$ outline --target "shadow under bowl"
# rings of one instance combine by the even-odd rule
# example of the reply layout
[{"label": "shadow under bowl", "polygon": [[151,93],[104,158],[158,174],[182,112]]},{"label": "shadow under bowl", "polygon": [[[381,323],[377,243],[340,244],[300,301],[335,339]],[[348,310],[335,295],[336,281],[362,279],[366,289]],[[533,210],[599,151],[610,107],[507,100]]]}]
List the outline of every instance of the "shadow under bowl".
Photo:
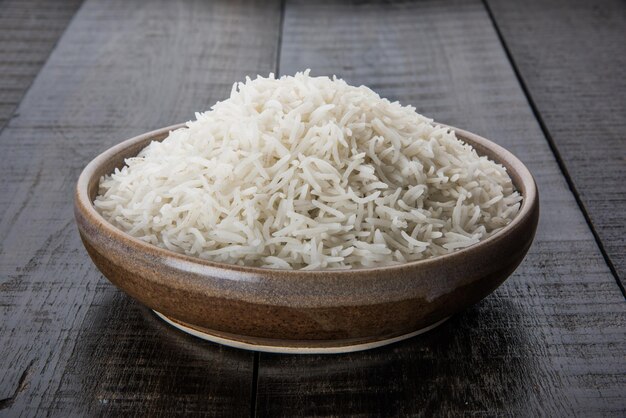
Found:
[{"label": "shadow under bowl", "polygon": [[510,152],[480,136],[454,128],[458,138],[473,146],[479,153],[505,166],[516,187],[523,197],[522,207],[516,218],[502,230],[477,244],[446,255],[400,265],[366,269],[301,271],[245,267],[214,262],[177,253],[151,245],[129,235],[112,225],[96,211],[93,204],[101,177],[124,165],[125,158],[134,156],[152,141],[162,141],[171,130],[186,126],[181,124],[139,135],[109,149],[90,162],[79,177],[75,194],[75,216],[82,241],[95,264],[112,283],[143,304],[156,311],[173,325],[191,334],[228,345],[272,352],[344,352],[376,347],[415,335],[437,325],[453,314],[483,299],[502,283],[522,261],[533,240],[539,218],[539,200],[535,182],[529,170]]}]

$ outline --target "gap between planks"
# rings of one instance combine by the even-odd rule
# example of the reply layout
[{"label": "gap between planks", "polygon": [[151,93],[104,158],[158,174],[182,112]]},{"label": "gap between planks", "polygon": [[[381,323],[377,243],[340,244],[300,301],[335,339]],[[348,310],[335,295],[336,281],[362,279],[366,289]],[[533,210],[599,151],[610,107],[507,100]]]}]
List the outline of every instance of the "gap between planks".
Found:
[{"label": "gap between planks", "polygon": [[583,202],[572,178],[553,138],[531,94],[512,53],[505,40],[495,17],[489,4],[489,0],[481,0],[492,24],[499,41],[503,49],[532,112],[552,152],[564,178],[584,218],[605,261],[625,299],[626,297],[626,290],[620,279],[619,275],[615,266],[610,258],[602,241],[592,221],[589,213]]}]

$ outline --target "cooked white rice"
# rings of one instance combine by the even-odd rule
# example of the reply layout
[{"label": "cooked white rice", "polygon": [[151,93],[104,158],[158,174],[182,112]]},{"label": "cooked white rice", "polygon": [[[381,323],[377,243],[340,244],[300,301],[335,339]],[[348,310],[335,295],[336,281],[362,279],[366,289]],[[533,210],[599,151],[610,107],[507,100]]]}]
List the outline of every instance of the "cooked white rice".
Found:
[{"label": "cooked white rice", "polygon": [[518,214],[521,199],[504,167],[478,155],[472,147],[458,140],[454,132],[415,112],[415,108],[383,99],[366,86],[354,87],[340,79],[310,76],[308,71],[291,76],[248,79],[233,86],[230,98],[214,105],[210,111],[196,114],[196,120],[173,132],[162,142],[152,142],[135,157],[126,159],[126,166],[101,179],[95,207],[104,217],[129,235],[170,250],[224,263],[286,269],[343,269],[390,265],[428,258],[468,247],[500,230]]}]

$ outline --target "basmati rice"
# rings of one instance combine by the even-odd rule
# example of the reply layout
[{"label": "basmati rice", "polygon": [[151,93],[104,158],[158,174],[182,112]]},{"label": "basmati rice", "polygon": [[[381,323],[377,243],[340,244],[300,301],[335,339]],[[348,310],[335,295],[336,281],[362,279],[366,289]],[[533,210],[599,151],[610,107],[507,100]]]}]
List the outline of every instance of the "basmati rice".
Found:
[{"label": "basmati rice", "polygon": [[197,119],[170,133],[163,142],[152,142],[136,157],[126,159],[126,166],[102,178],[94,206],[107,220],[134,237],[170,250],[223,263],[282,269],[339,269],[372,267],[404,263],[444,254],[472,245],[504,228],[517,215],[522,201],[504,167],[489,160],[456,138],[454,132],[415,112],[415,108],[383,99],[366,86],[352,87],[339,78],[311,77],[308,70],[291,76],[249,79],[234,85],[229,99],[215,104],[209,112],[195,114]]}]

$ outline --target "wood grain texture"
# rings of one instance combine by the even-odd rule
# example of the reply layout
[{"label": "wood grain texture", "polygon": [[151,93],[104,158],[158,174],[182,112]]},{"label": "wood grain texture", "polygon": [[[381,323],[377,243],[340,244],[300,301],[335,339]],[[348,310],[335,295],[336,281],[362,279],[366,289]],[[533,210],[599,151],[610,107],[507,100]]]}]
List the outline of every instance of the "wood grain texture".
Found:
[{"label": "wood grain texture", "polygon": [[233,81],[258,72],[267,73],[275,69],[281,5],[274,1],[189,1],[144,0],[131,2],[88,0],[77,14],[20,105],[17,117],[13,117],[0,136],[3,157],[0,167],[0,347],[0,414],[12,416],[174,415],[187,414],[225,416],[249,415],[254,355],[197,341],[161,324],[105,280],[90,261],[78,237],[72,213],[73,191],[80,170],[99,152],[132,135],[193,118],[193,112],[204,109],[228,95]]},{"label": "wood grain texture", "polygon": [[580,416],[623,415],[626,411],[624,392],[626,385],[626,303],[598,248],[517,81],[483,5],[478,1],[361,2],[341,3],[330,1],[314,3],[303,0],[287,2],[280,65],[281,73],[287,74],[310,67],[318,74],[337,74],[353,84],[366,84],[388,98],[415,105],[419,111],[441,121],[473,131],[506,146],[529,166],[539,185],[542,215],[536,240],[526,260],[503,286],[477,306],[459,315],[429,334],[375,351],[336,356],[282,356],[261,354],[259,362],[257,408],[259,416],[334,416],[348,414],[359,416],[453,416],[464,415]]},{"label": "wood grain texture", "polygon": [[0,0],[0,131],[13,114],[26,91],[41,68],[61,35],[83,0]]},{"label": "wood grain texture", "polygon": [[501,0],[487,0],[499,29],[548,132],[554,142],[593,225],[622,284],[626,284],[626,160],[626,2],[619,0],[586,1],[582,0],[535,0],[520,2]]}]

